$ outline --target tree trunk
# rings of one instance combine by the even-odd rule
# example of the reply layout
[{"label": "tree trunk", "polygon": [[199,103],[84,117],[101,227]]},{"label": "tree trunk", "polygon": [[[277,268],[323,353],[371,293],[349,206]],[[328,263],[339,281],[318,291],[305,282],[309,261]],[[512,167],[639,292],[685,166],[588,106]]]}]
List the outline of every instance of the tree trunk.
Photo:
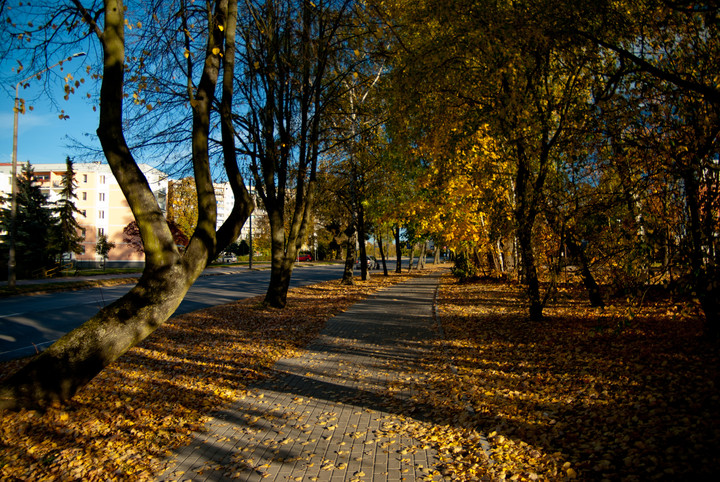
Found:
[{"label": "tree trunk", "polygon": [[288,249],[286,253],[286,244],[284,222],[284,217],[282,213],[283,208],[277,207],[270,207],[270,202],[266,203],[270,226],[271,248],[271,265],[270,280],[264,300],[266,305],[276,308],[282,308],[286,306],[287,300],[287,293],[294,264],[295,254],[294,249]]},{"label": "tree trunk", "polygon": [[[307,1],[299,4],[300,19],[288,17],[291,11],[247,4],[248,18],[252,18],[252,29],[248,27],[249,44],[254,42],[256,49],[244,49],[245,61],[260,66],[248,74],[250,87],[244,90],[246,104],[251,111],[246,125],[252,146],[250,157],[255,180],[255,186],[270,219],[271,239],[271,277],[263,303],[274,308],[284,308],[287,301],[287,293],[297,253],[305,239],[314,200],[319,143],[320,121],[325,70],[331,50],[330,46],[335,30],[325,28],[324,20],[317,9]],[[290,222],[286,227],[286,198],[293,198]]]},{"label": "tree trunk", "polygon": [[413,267],[414,257],[415,244],[413,244],[410,249],[409,255],[408,272],[408,273],[412,271]]},{"label": "tree trunk", "polygon": [[362,203],[358,203],[357,232],[358,237],[359,249],[361,276],[361,280],[366,281],[369,277],[365,239],[365,227],[364,210]]},{"label": "tree trunk", "polygon": [[355,251],[356,237],[356,233],[353,229],[352,233],[349,233],[346,250],[346,255],[344,271],[343,276],[341,283],[345,285],[354,285],[353,272],[355,261]]},{"label": "tree trunk", "polygon": [[529,302],[529,318],[534,321],[542,320],[542,308],[539,285],[539,280],[537,274],[532,243],[532,222],[529,220],[520,220],[518,231],[518,237],[524,281],[527,286],[527,291]]},{"label": "tree trunk", "polygon": [[402,248],[400,244],[400,229],[399,225],[393,226],[393,232],[395,240],[396,254],[396,266],[395,273],[402,273]]},{"label": "tree trunk", "polygon": [[[146,259],[145,269],[137,285],[121,298],[100,311],[84,324],[67,334],[5,381],[0,388],[0,408],[39,407],[55,401],[66,401],[104,368],[159,327],[171,316],[218,247],[215,238],[215,191],[206,189],[210,175],[208,148],[209,113],[218,76],[219,56],[208,55],[198,88],[198,100],[193,110],[193,163],[199,183],[199,222],[194,235],[182,257],[178,251],[167,223],[147,182],[126,144],[122,128],[122,112],[124,73],[124,8],[120,0],[106,0],[104,11],[105,32],[101,31],[90,15],[84,12],[87,21],[101,38],[104,54],[104,69],[101,90],[100,119],[98,134],[104,153],[136,219],[143,241]],[[227,4],[218,0],[212,21],[225,25]],[[207,51],[223,45],[224,35],[216,28],[214,34],[209,37]],[[248,206],[235,210],[233,230],[239,231],[246,218],[241,214],[248,212]],[[239,191],[236,202],[243,202]]]},{"label": "tree trunk", "polygon": [[193,274],[179,262],[160,269],[147,269],[136,286],[127,294],[99,312],[84,324],[65,335],[5,381],[0,391],[0,408],[41,407],[56,401],[64,402],[72,398],[77,391],[95,377],[99,372],[156,329],[172,315],[201,270]]},{"label": "tree trunk", "polygon": [[576,241],[573,235],[569,233],[566,237],[566,244],[572,256],[577,257],[581,264],[581,275],[583,279],[583,283],[586,288],[591,306],[596,307],[604,307],[605,305],[600,288],[590,270],[587,256],[584,249]]},{"label": "tree trunk", "polygon": [[293,266],[293,261],[288,258],[283,257],[278,265],[275,261],[275,256],[272,256],[270,280],[264,301],[265,304],[274,308],[284,308],[287,303],[287,294],[291,278]]},{"label": "tree trunk", "polygon": [[515,218],[517,225],[517,234],[524,281],[526,285],[529,304],[529,318],[533,321],[538,321],[542,319],[542,306],[539,285],[539,280],[537,274],[532,239],[534,225],[537,212],[537,207],[531,187],[529,165],[529,160],[526,156],[523,144],[517,143],[518,165],[515,184],[517,204]]},{"label": "tree trunk", "polygon": [[473,247],[472,255],[473,263],[477,270],[482,270],[483,274],[483,275],[487,275],[487,273],[483,267],[482,257],[479,249],[476,245],[475,247]]},{"label": "tree trunk", "polygon": [[495,243],[490,245],[488,249],[489,251],[490,259],[492,262],[493,267],[498,276],[502,276],[504,271],[502,259],[502,254],[499,248],[498,243]]},{"label": "tree trunk", "polygon": [[[707,264],[704,260],[706,256],[713,256],[713,253],[706,255],[703,250],[704,241],[713,238],[704,234],[702,220],[699,177],[700,168],[698,163],[694,163],[683,172],[683,177],[689,221],[689,228],[691,240],[691,250],[690,257],[693,287],[705,315],[704,329],[706,337],[713,339],[720,338],[720,283],[718,269],[714,264],[714,259]],[[713,213],[706,213],[708,217]]]},{"label": "tree trunk", "polygon": [[420,250],[419,257],[417,265],[418,265],[418,269],[425,269],[425,260],[427,249],[427,242],[423,241],[420,247]]},{"label": "tree trunk", "polygon": [[382,235],[378,235],[378,244],[383,268],[384,276],[388,277],[388,272],[386,260],[382,241]]}]

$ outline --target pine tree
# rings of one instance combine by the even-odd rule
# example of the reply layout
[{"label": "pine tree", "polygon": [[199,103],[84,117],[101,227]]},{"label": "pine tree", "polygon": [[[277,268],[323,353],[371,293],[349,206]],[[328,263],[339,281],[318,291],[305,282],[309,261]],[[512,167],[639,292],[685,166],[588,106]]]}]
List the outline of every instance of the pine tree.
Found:
[{"label": "pine tree", "polygon": [[83,252],[81,227],[74,216],[82,212],[76,206],[73,199],[77,199],[76,190],[77,184],[74,178],[74,172],[72,159],[68,156],[66,159],[66,170],[62,178],[62,189],[60,193],[60,198],[56,203],[55,213],[56,213],[58,220],[54,234],[54,244],[59,252],[59,256],[69,253],[79,254]]},{"label": "pine tree", "polygon": [[[17,200],[16,233],[15,241],[16,251],[17,273],[18,277],[29,277],[38,270],[53,265],[54,254],[50,246],[51,233],[55,230],[56,221],[46,195],[42,192],[35,176],[33,168],[28,164],[22,166],[22,171],[16,180],[17,186]],[[10,210],[7,208],[2,210],[2,227],[5,232],[9,232],[10,218]],[[8,244],[5,238],[3,244]]]}]

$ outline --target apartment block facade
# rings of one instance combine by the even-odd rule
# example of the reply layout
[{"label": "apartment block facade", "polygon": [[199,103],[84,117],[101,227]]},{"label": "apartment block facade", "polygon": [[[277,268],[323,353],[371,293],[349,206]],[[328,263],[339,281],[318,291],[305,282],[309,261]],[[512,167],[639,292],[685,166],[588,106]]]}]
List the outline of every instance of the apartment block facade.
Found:
[{"label": "apartment block facade", "polygon": [[[123,239],[123,229],[135,219],[118,183],[107,164],[95,163],[74,163],[77,198],[74,203],[81,213],[76,218],[82,229],[84,252],[72,256],[79,266],[98,266],[102,260],[94,251],[99,236],[104,233],[115,246],[109,253],[107,265],[116,267],[141,266],[144,262],[144,254],[137,251]],[[58,201],[62,188],[62,179],[66,169],[66,163],[53,163],[51,164],[31,164],[41,189],[48,197],[50,202]],[[170,184],[177,181],[170,180],[166,173],[146,164],[139,164],[162,210],[166,213]],[[227,219],[234,205],[234,195],[228,182],[214,184],[217,203],[217,223],[218,227]],[[11,191],[11,163],[0,163],[0,191],[8,197]],[[253,230],[257,234],[258,215],[264,214],[256,210],[252,218]],[[239,238],[244,239],[248,236],[250,220],[243,227]],[[19,173],[22,166],[18,166]]]},{"label": "apartment block facade", "polygon": [[[74,163],[77,198],[74,203],[82,214],[76,218],[82,228],[84,252],[72,256],[81,265],[94,265],[102,260],[94,251],[99,235],[105,234],[111,242],[115,243],[115,248],[110,251],[108,259],[108,266],[126,266],[143,265],[145,255],[137,252],[123,240],[123,230],[134,218],[126,199],[108,164],[96,163]],[[62,178],[66,169],[65,162],[51,164],[31,164],[42,191],[47,195],[50,202],[57,201],[62,187]],[[168,185],[167,174],[146,164],[139,165],[164,211]],[[3,163],[0,167],[0,189],[9,195],[11,166]]]}]

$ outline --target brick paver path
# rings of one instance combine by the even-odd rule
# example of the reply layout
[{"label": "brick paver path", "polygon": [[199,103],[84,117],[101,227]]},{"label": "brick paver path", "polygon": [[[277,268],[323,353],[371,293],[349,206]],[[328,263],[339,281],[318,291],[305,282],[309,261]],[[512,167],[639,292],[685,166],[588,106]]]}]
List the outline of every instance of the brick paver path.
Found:
[{"label": "brick paver path", "polygon": [[426,446],[394,429],[411,418],[413,413],[423,413],[416,405],[403,402],[409,397],[402,384],[413,372],[413,367],[427,348],[423,342],[436,338],[432,307],[438,280],[438,271],[385,289],[330,320],[321,334],[301,357],[279,361],[275,366],[278,376],[252,389],[246,397],[227,409],[216,414],[191,444],[174,455],[161,480],[219,481],[224,480],[267,481],[392,481],[439,480],[432,467],[437,455]]}]

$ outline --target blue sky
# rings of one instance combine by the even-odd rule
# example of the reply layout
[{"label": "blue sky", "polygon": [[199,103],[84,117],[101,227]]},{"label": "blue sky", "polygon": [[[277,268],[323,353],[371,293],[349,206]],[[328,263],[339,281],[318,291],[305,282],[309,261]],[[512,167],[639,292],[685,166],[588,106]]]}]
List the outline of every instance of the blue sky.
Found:
[{"label": "blue sky", "polygon": [[[63,88],[64,84],[60,78],[54,80],[49,93],[53,99],[42,89],[44,81],[33,78],[30,82],[30,87],[26,89],[20,88],[19,96],[26,99],[26,106],[32,105],[34,109],[18,115],[18,162],[23,163],[29,160],[32,164],[51,162],[64,162],[67,155],[73,157],[83,153],[68,147],[72,142],[68,137],[74,137],[99,147],[95,132],[98,122],[98,113],[93,111],[91,101],[86,96],[91,86],[84,83],[68,101],[63,99],[64,93]],[[12,162],[12,152],[14,82],[0,88],[0,162]],[[11,73],[7,62],[1,62],[2,73],[0,77],[7,78]],[[61,108],[70,119],[62,120],[58,118]],[[18,76],[19,81],[33,72],[23,72],[24,76]],[[81,59],[74,59],[72,63],[79,63]],[[62,74],[56,66],[57,72],[53,74]],[[84,134],[92,134],[90,138]]]},{"label": "blue sky", "polygon": [[[55,66],[48,72],[43,73],[41,79],[31,78],[28,88],[20,87],[19,96],[26,100],[26,106],[35,108],[18,115],[18,163],[25,163],[28,159],[31,163],[64,162],[66,155],[75,156],[80,153],[66,147],[72,142],[66,137],[71,136],[84,139],[99,148],[99,141],[82,135],[95,132],[98,118],[86,94],[97,87],[90,82],[84,83],[68,101],[64,100],[64,76],[71,72],[76,79],[87,65],[97,66],[96,52]],[[16,83],[37,73],[45,67],[65,59],[61,55],[71,55],[94,44],[88,43],[70,52],[64,51],[58,44],[49,50],[47,59],[35,58],[35,63],[28,56],[32,51],[32,42],[28,43],[26,48],[16,48],[25,44],[4,36],[8,33],[3,30],[3,40],[9,47],[0,61],[0,162],[12,162],[13,108]],[[42,6],[32,6],[27,2],[15,2],[6,4],[2,21],[11,20],[20,26],[44,23],[40,19],[49,12]],[[57,117],[63,109],[70,119],[62,120]],[[26,67],[17,73],[20,62]]]}]

